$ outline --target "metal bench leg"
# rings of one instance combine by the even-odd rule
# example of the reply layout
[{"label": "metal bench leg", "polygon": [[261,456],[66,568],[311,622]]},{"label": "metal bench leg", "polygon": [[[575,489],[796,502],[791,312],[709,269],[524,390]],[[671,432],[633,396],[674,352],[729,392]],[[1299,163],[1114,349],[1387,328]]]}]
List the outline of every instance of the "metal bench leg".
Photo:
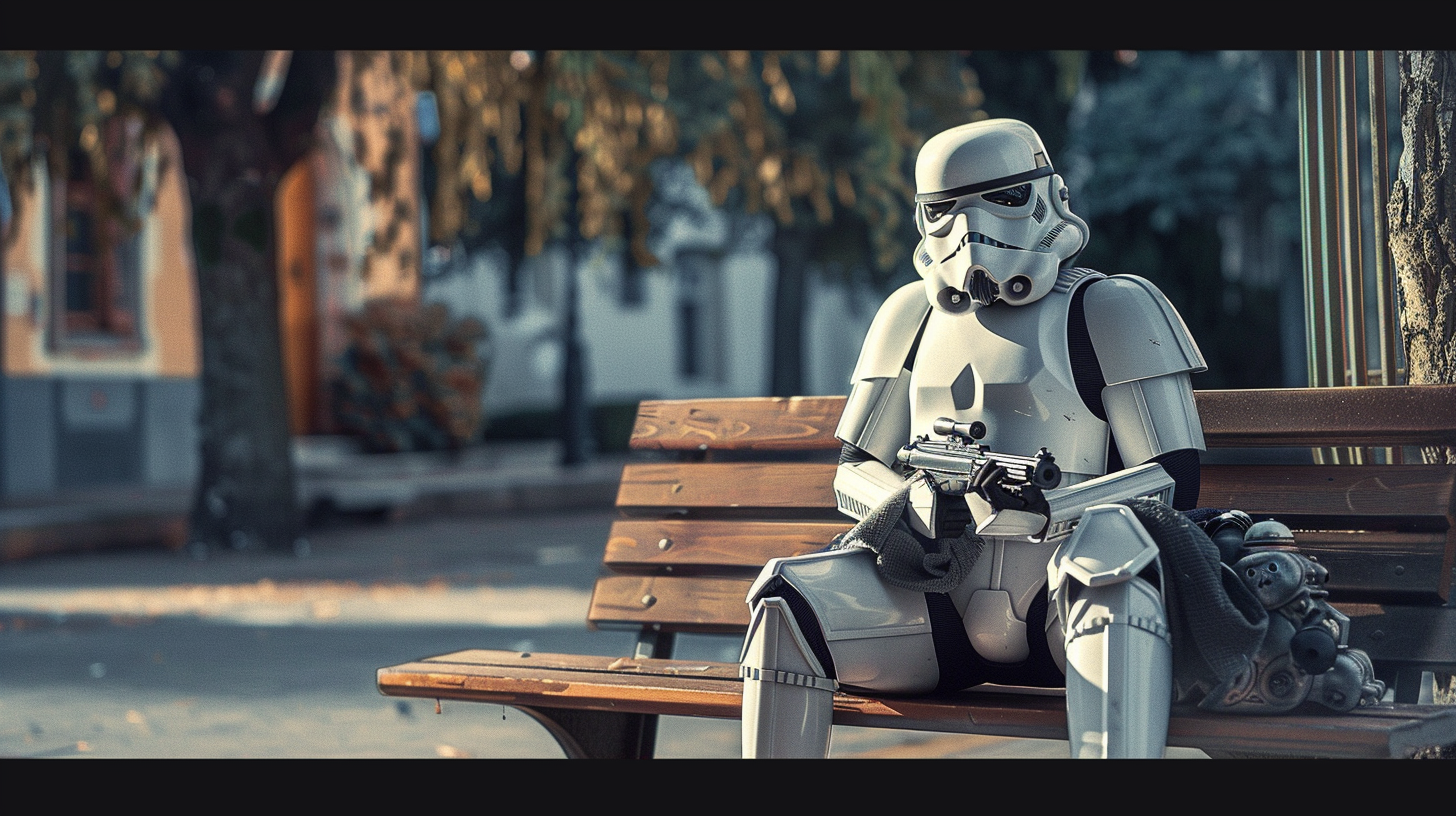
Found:
[{"label": "metal bench leg", "polygon": [[649,759],[654,757],[658,715],[638,714],[604,711],[516,707],[544,726],[571,759]]},{"label": "metal bench leg", "polygon": [[1434,675],[1430,672],[1413,669],[1401,669],[1397,672],[1393,700],[1397,703],[1420,704],[1429,704],[1433,702]]}]

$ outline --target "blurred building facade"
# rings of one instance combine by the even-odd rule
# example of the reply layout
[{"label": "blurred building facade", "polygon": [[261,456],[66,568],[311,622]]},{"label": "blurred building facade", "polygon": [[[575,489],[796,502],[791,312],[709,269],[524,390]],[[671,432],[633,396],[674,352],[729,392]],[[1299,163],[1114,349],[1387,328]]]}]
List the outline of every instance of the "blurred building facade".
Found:
[{"label": "blurred building facade", "polygon": [[[655,182],[665,205],[654,222],[652,249],[662,263],[650,269],[628,269],[624,251],[606,242],[589,243],[574,259],[565,246],[550,246],[512,275],[504,251],[427,248],[424,244],[428,213],[421,205],[421,145],[431,127],[413,91],[390,71],[357,68],[364,101],[348,97],[352,67],[341,63],[338,95],[320,120],[318,145],[311,158],[293,169],[280,187],[280,310],[295,434],[333,434],[328,387],[345,344],[344,317],[376,297],[446,304],[454,317],[478,317],[489,331],[489,374],[483,391],[487,421],[514,414],[549,412],[560,408],[563,386],[566,275],[575,273],[580,286],[579,323],[585,350],[590,403],[625,405],[643,399],[768,394],[774,258],[770,251],[771,223],[718,210],[685,166],[665,164]],[[810,286],[805,364],[807,393],[844,394],[864,334],[884,293],[814,278]],[[384,195],[370,185],[392,173],[399,179]]]},{"label": "blurred building facade", "polygon": [[[383,66],[341,66],[340,76],[353,75],[322,114],[315,151],[288,171],[279,183],[276,227],[283,362],[290,395],[290,428],[298,435],[335,434],[329,386],[347,341],[344,318],[377,297],[443,303],[458,317],[475,316],[489,329],[490,365],[484,395],[487,418],[558,410],[562,397],[565,275],[578,275],[589,401],[625,405],[644,399],[768,394],[774,263],[770,222],[717,210],[684,166],[665,166],[658,184],[671,205],[656,223],[652,247],[662,264],[650,269],[628,270],[624,253],[605,243],[589,244],[573,264],[564,247],[551,247],[510,275],[501,252],[427,252],[422,239],[428,214],[422,211],[419,113],[416,94]],[[8,179],[10,205],[3,261],[5,310],[0,338],[0,502],[43,501],[94,488],[188,488],[198,474],[201,344],[187,193],[178,142],[165,126],[145,136],[139,123],[117,117],[105,137],[115,178],[141,178],[134,231],[108,234],[89,183],[48,168],[41,150],[27,179]],[[806,393],[843,393],[865,332],[883,293],[812,280],[805,352]],[[383,162],[392,161],[399,181],[384,195],[374,186]]]},{"label": "blurred building facade", "polygon": [[[769,393],[775,258],[770,249],[773,225],[765,216],[750,217],[715,209],[687,167],[668,165],[657,180],[660,195],[677,200],[655,223],[650,246],[660,265],[644,269],[629,268],[625,253],[604,242],[589,245],[574,269],[581,287],[581,329],[586,350],[589,391],[593,404],[626,405],[647,398],[729,397],[760,396]],[[421,297],[448,304],[454,312],[477,316],[491,328],[494,359],[485,394],[488,418],[551,409],[559,404],[562,385],[562,295],[572,259],[559,245],[528,261],[517,280],[516,304],[507,296],[508,274],[505,252],[456,253],[427,262]],[[810,276],[804,356],[806,394],[845,394],[860,345],[884,293]]]},{"label": "blurred building facade", "polygon": [[0,500],[23,502],[81,489],[116,486],[180,486],[190,484],[196,472],[199,354],[195,281],[191,256],[186,195],[177,143],[168,130],[147,137],[139,121],[117,116],[102,135],[114,179],[141,178],[140,194],[135,197],[135,230],[120,230],[115,219],[100,218],[100,196],[89,181],[50,169],[39,150],[27,180],[10,180],[15,204],[4,253],[3,365],[0,369]]}]

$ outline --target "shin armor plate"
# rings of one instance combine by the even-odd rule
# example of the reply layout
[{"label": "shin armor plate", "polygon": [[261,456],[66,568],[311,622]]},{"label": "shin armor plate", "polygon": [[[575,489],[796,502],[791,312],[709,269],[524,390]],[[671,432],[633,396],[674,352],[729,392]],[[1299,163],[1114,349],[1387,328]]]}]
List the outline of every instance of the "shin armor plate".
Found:
[{"label": "shin armor plate", "polygon": [[757,602],[740,662],[743,679],[742,754],[744,758],[826,758],[828,754],[832,717],[832,698],[836,683],[830,679],[810,649],[785,601],[778,597],[764,597]]},{"label": "shin armor plate", "polygon": [[1069,738],[1074,758],[1160,758],[1164,755],[1172,693],[1172,649],[1160,587],[1139,576],[1145,569],[1157,567],[1158,548],[1141,524],[1124,505],[1101,505],[1090,508],[1055,558],[1057,580],[1054,600],[1064,627]]}]

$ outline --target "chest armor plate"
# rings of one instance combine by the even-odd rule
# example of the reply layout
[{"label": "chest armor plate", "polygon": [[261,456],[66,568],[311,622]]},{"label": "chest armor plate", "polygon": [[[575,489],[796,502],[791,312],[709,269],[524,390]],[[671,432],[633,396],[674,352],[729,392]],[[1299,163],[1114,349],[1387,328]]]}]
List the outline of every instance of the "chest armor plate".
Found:
[{"label": "chest armor plate", "polygon": [[961,422],[982,421],[988,433],[981,442],[996,451],[1029,456],[1046,446],[1068,479],[1063,485],[1105,474],[1109,427],[1086,408],[1075,387],[1066,341],[1070,293],[1056,290],[1034,303],[1013,308],[1004,304],[955,315],[934,309],[929,316],[912,371],[910,396],[912,436],[930,433],[935,418],[946,416]]}]

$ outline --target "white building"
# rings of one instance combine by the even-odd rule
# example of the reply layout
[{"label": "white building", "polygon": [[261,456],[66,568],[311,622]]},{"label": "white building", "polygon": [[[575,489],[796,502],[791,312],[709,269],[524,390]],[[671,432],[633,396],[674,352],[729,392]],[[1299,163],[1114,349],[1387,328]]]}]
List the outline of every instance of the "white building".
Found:
[{"label": "white building", "polygon": [[[589,244],[578,265],[581,334],[587,352],[588,390],[593,404],[634,402],[646,398],[763,396],[769,393],[775,260],[769,248],[773,225],[764,217],[733,216],[712,207],[686,167],[678,167],[659,176],[659,190],[672,201],[672,215],[658,220],[651,246],[661,265],[641,272],[641,280],[629,283],[624,255],[603,243]],[[485,394],[487,418],[559,407],[564,359],[561,332],[569,251],[559,245],[527,261],[520,277],[518,309],[508,314],[505,253],[480,253],[439,263],[425,275],[420,298],[447,304],[456,316],[473,315],[485,322],[491,333],[490,373]],[[805,395],[844,394],[865,333],[884,293],[832,283],[811,274],[805,330]]]}]

